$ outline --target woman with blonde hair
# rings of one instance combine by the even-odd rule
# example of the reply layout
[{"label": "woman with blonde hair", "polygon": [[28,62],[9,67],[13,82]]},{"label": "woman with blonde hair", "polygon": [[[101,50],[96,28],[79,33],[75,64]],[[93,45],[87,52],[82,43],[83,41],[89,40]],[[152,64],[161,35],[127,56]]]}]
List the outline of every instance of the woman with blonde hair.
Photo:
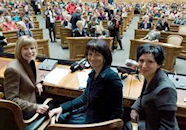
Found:
[{"label": "woman with blonde hair", "polygon": [[78,27],[73,30],[72,31],[72,36],[75,37],[83,37],[87,36],[87,33],[83,26],[83,22],[83,21],[81,20],[77,21],[76,26]]},{"label": "woman with blonde hair", "polygon": [[37,41],[31,37],[29,36],[23,36],[18,39],[18,40],[16,44],[15,51],[15,60],[8,64],[6,69],[4,73],[4,86],[5,98],[14,102],[18,104],[21,108],[23,113],[23,117],[24,119],[28,119],[32,117],[35,113],[43,114],[46,113],[49,108],[49,106],[48,105],[38,104],[38,102],[36,96],[36,90],[39,94],[40,95],[43,91],[41,82],[37,80],[37,75],[35,63],[35,59],[37,54]]}]

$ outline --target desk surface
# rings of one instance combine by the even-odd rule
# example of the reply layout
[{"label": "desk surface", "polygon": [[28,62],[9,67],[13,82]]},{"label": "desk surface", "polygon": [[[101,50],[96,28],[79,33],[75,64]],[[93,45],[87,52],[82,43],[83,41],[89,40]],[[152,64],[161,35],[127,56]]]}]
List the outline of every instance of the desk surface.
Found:
[{"label": "desk surface", "polygon": [[[77,72],[73,72],[75,73],[70,73],[65,76],[60,82],[58,85],[54,85],[45,83],[44,84],[45,87],[47,92],[49,93],[71,97],[75,97],[79,96],[82,92],[83,91],[79,89],[79,84],[77,76]],[[123,89],[124,105],[126,107],[130,107],[135,100],[137,99],[140,94],[142,88],[143,80],[144,80],[143,76],[140,76],[140,80],[135,76],[137,75],[128,75],[128,77],[124,82],[123,80],[124,85]],[[177,90],[178,99],[177,101],[178,109],[177,113],[178,115],[186,117],[186,103],[184,102],[184,98],[186,98],[186,91],[184,90]],[[6,68],[6,65],[14,59],[4,58],[0,57],[0,79],[4,79],[4,72]],[[38,76],[36,77],[41,78],[44,74],[44,76],[48,74],[50,72],[42,70],[38,70]],[[69,66],[63,65],[57,65],[57,67],[69,68]],[[36,61],[36,66],[37,66],[41,63],[37,62]]]}]

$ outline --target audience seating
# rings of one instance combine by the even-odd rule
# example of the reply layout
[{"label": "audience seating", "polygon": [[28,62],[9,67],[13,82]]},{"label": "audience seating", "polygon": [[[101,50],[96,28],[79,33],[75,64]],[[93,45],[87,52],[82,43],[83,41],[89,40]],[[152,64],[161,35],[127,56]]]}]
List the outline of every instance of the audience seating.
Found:
[{"label": "audience seating", "polygon": [[[39,39],[38,41],[37,39],[38,49],[38,56],[46,57],[49,58],[50,57],[49,48],[49,40],[47,39],[48,40],[44,39]],[[16,44],[15,43],[12,43],[8,44],[9,45],[3,47],[4,51],[4,52],[9,53],[15,54],[14,53],[15,46]]]},{"label": "audience seating", "polygon": [[186,25],[180,25],[179,28],[178,33],[181,34],[186,35]]},{"label": "audience seating", "polygon": [[112,120],[106,121],[98,123],[86,124],[50,124],[48,128],[48,130],[122,130],[123,125],[123,121],[120,119],[114,119]]},{"label": "audience seating", "polygon": [[33,28],[29,30],[32,32],[34,38],[37,39],[44,39],[43,34],[43,29],[41,28]]},{"label": "audience seating", "polygon": [[179,28],[179,25],[175,24],[171,24],[170,27],[170,32],[178,32]]},{"label": "audience seating", "polygon": [[[181,45],[182,47],[183,45],[183,48],[181,52],[178,57],[186,59],[186,35],[185,34],[181,34],[176,32],[164,32],[162,31],[160,36],[160,40],[158,41],[165,43],[167,42],[167,37],[170,35],[179,35],[183,37],[183,39]],[[139,39],[144,37],[148,34],[149,30],[147,30],[135,29],[135,39]]]},{"label": "audience seating", "polygon": [[[47,119],[47,121],[45,116],[38,119],[39,115],[37,112],[31,119],[27,120],[23,120],[22,111],[20,107],[15,103],[11,101],[7,100],[0,99],[0,113],[1,117],[5,117],[4,118],[0,118],[0,129],[3,130],[29,130],[38,128],[43,127],[42,124],[42,123],[45,119],[49,124],[50,119]],[[49,98],[48,99],[47,98],[43,104],[47,104],[48,103],[53,99]]]},{"label": "audience seating", "polygon": [[167,43],[173,44],[174,45],[181,46],[181,45],[183,38],[182,36],[176,35],[169,35],[167,38]]},{"label": "audience seating", "polygon": [[60,32],[61,24],[61,20],[57,20],[59,21],[55,21],[55,26],[56,38],[60,38]]},{"label": "audience seating", "polygon": [[8,43],[15,43],[17,40],[17,31],[5,31],[7,32],[3,31],[2,33],[5,38],[6,38]]},{"label": "audience seating", "polygon": [[102,24],[103,28],[108,30],[108,21],[106,20],[102,20]]},{"label": "audience seating", "polygon": [[40,28],[39,22],[37,21],[33,21],[34,27],[35,28]]},{"label": "audience seating", "polygon": [[[68,45],[69,43],[69,48],[70,54],[69,59],[72,60],[79,60],[85,57],[85,51],[86,45],[89,41],[93,39],[97,39],[98,38],[90,37],[68,37],[66,38]],[[112,49],[112,47],[113,37],[105,37],[107,38],[102,38],[102,40],[105,40],[107,44],[111,51]]]},{"label": "audience seating", "polygon": [[174,45],[160,42],[156,42],[144,40],[136,39],[135,40],[131,40],[130,51],[129,59],[133,59],[136,60],[136,51],[138,47],[139,46],[146,43],[154,44],[159,45],[163,47],[165,51],[165,60],[163,65],[162,68],[168,71],[173,72],[174,72],[174,67],[176,58],[180,53],[182,51],[183,47],[181,46]]},{"label": "audience seating", "polygon": [[68,44],[66,40],[66,37],[71,37],[72,33],[72,30],[68,28],[65,28],[61,27],[60,29],[60,33],[61,43],[62,48],[68,48]]},{"label": "audience seating", "polygon": [[[8,31],[4,32],[5,31],[1,32],[4,34],[2,35],[6,37],[4,38],[6,38],[8,43],[15,43],[17,40],[17,31]],[[29,30],[32,32],[34,38],[37,39],[43,39],[43,29],[39,28],[33,28]]]}]

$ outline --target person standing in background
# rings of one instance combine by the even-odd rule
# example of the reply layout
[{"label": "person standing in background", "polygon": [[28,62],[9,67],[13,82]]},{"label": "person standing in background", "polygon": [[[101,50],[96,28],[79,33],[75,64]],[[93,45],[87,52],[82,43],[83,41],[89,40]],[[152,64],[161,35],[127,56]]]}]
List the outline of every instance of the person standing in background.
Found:
[{"label": "person standing in background", "polygon": [[[48,28],[49,32],[49,37],[50,35],[51,42],[56,42],[56,38],[55,25],[55,14],[51,7],[51,5],[48,5],[48,7],[45,11],[46,19],[46,28]],[[52,32],[53,34],[53,39],[52,36]]]}]

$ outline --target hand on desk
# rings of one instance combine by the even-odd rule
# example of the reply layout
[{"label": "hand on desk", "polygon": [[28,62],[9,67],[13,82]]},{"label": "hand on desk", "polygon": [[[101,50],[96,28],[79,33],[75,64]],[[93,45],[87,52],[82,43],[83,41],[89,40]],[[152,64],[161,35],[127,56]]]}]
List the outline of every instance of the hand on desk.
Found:
[{"label": "hand on desk", "polygon": [[58,107],[58,108],[53,109],[50,111],[49,112],[49,116],[50,118],[54,116],[55,115],[56,115],[56,119],[55,119],[57,123],[58,121],[58,119],[63,110],[62,111],[62,107]]}]

